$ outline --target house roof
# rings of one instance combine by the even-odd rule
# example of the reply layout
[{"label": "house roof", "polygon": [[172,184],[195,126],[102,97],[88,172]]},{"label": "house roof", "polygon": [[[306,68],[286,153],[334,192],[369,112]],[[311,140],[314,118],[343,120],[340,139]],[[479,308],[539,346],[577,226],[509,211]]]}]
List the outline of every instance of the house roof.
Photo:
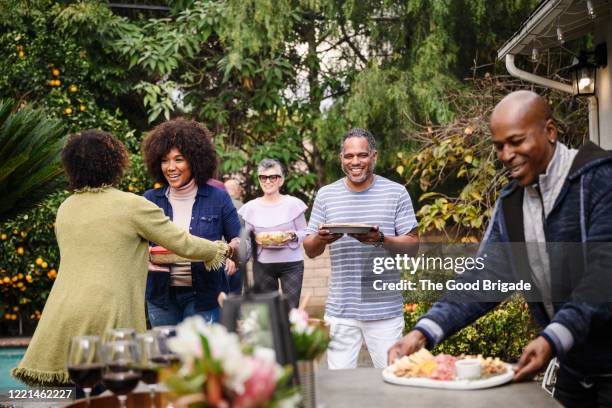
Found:
[{"label": "house roof", "polygon": [[594,24],[599,20],[609,20],[612,16],[612,0],[592,0],[593,7],[597,18],[593,19],[588,15],[586,0],[543,0],[515,34],[498,50],[498,58],[503,59],[508,54],[520,54],[529,55],[534,47],[540,50],[559,46],[556,29],[557,25],[561,27],[564,40],[569,41],[579,38],[594,30]]}]

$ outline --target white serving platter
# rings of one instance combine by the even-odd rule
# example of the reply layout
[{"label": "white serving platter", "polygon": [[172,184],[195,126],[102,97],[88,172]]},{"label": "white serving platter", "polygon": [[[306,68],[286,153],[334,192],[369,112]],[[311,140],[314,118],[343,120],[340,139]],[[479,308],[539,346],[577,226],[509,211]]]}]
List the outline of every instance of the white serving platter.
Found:
[{"label": "white serving platter", "polygon": [[389,366],[382,371],[382,376],[385,382],[398,385],[431,388],[457,390],[475,390],[495,387],[509,382],[512,380],[514,373],[511,365],[506,364],[507,369],[506,373],[497,375],[483,379],[465,380],[443,381],[419,377],[399,377],[395,376]]}]

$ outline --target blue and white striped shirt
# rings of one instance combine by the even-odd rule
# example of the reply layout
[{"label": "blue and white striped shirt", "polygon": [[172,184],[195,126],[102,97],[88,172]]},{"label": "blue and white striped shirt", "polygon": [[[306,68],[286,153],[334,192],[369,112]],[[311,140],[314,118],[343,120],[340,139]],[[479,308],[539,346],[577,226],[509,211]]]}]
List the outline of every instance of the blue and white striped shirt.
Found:
[{"label": "blue and white striped shirt", "polygon": [[[399,270],[387,270],[381,275],[373,275],[373,257],[394,256],[383,249],[362,243],[346,235],[330,245],[331,265],[330,287],[326,307],[326,315],[368,321],[402,316],[402,291],[386,291],[374,292],[372,288],[373,279],[382,279],[387,282],[399,280]],[[404,186],[380,176],[375,175],[372,185],[364,191],[354,192],[347,187],[344,178],[321,188],[316,196],[308,227],[307,234],[316,234],[320,224],[333,223],[360,223],[378,225],[385,235],[392,236],[405,235],[416,227],[417,223],[411,200]]]}]

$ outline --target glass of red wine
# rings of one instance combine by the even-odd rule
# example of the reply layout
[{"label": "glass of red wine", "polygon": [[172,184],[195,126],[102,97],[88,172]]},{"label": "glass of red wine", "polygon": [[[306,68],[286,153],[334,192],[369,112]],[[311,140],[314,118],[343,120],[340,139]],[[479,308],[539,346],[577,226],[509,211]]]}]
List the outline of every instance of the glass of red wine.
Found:
[{"label": "glass of red wine", "polygon": [[159,369],[165,365],[159,363],[163,355],[161,347],[160,335],[158,332],[151,330],[136,336],[136,340],[140,350],[140,356],[139,365],[141,372],[141,380],[148,386],[150,394],[151,407],[155,408],[155,396],[157,389],[157,384],[159,381]]},{"label": "glass of red wine", "polygon": [[159,346],[160,352],[160,356],[156,356],[151,360],[155,363],[160,365],[164,367],[168,367],[174,364],[179,362],[178,356],[171,351],[168,345],[168,340],[176,335],[176,330],[175,326],[159,326],[152,329],[153,332],[157,333],[158,337]]},{"label": "glass of red wine", "polygon": [[76,386],[82,389],[85,395],[88,407],[90,402],[90,396],[92,388],[101,381],[103,368],[103,364],[101,340],[98,336],[74,336],[71,340],[68,357],[67,365],[69,376]]},{"label": "glass of red wine", "polygon": [[102,377],[103,384],[118,397],[121,408],[126,408],[127,395],[136,388],[141,378],[141,372],[139,368],[140,352],[138,345],[135,341],[118,340],[106,343],[104,347],[104,352],[105,364]]}]

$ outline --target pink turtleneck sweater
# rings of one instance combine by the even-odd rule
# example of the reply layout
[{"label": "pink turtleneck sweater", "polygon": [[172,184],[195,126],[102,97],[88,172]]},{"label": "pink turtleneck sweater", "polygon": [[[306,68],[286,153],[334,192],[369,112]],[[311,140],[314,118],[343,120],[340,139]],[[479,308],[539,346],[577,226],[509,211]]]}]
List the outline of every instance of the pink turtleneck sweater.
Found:
[{"label": "pink turtleneck sweater", "polygon": [[[191,179],[191,181],[178,189],[171,187],[167,190],[167,195],[172,208],[173,218],[173,223],[184,230],[189,231],[190,224],[192,215],[192,211],[198,189],[194,179]],[[173,264],[170,268],[170,286],[192,286],[191,265],[190,261],[177,264]]]}]

